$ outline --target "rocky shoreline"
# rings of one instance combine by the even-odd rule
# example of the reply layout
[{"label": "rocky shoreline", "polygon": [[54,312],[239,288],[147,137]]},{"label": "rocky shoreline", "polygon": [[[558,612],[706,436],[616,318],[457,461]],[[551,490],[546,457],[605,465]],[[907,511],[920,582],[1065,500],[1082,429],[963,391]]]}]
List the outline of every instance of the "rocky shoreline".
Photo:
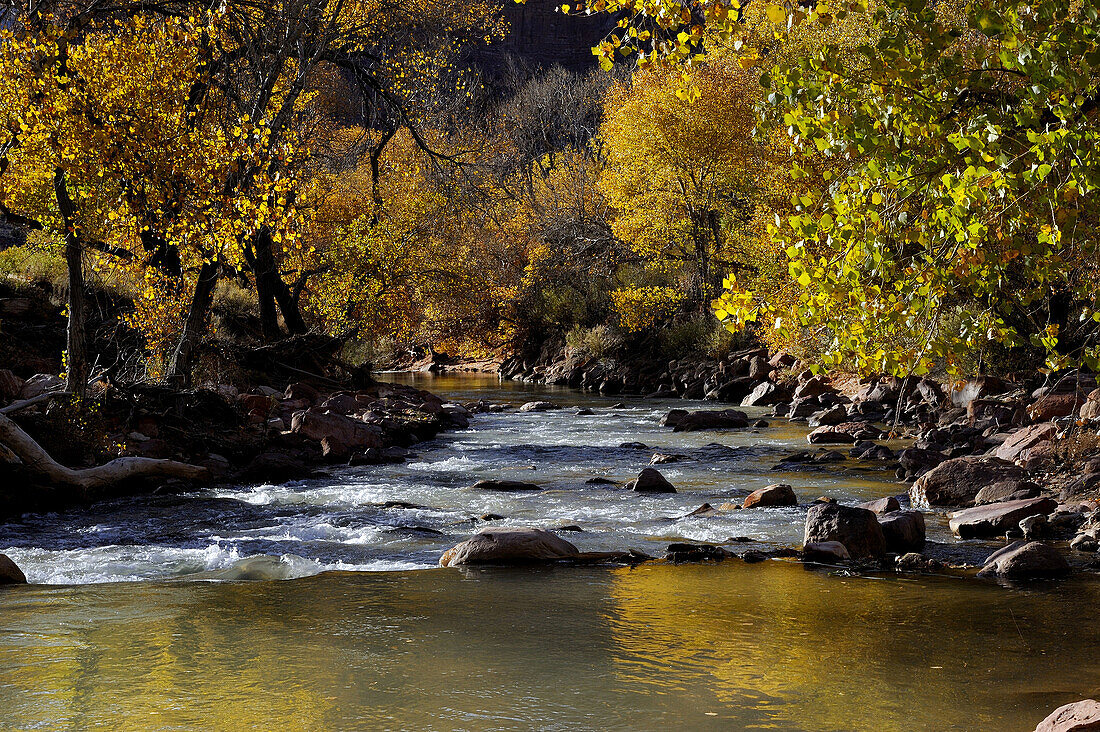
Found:
[{"label": "rocky shoreline", "polygon": [[[944,384],[930,378],[854,378],[844,375],[816,375],[788,354],[752,349],[730,353],[724,358],[651,363],[614,363],[577,354],[567,348],[525,360],[517,356],[502,362],[501,378],[580,388],[608,395],[633,394],[659,399],[702,399],[751,407],[772,407],[771,418],[807,423],[809,449],[789,455],[782,465],[786,470],[849,460],[895,469],[898,479],[909,483],[902,506],[893,498],[888,506],[813,506],[808,514],[802,558],[904,571],[959,571],[1014,580],[1065,575],[1074,569],[1100,569],[1100,440],[1100,392],[1094,375],[1070,371],[1054,379],[1036,374],[1030,383],[985,376]],[[951,531],[960,539],[1003,539],[1008,543],[977,566],[952,559],[949,552],[925,549],[923,511],[949,512]],[[762,427],[740,410],[728,409],[697,411],[672,409],[661,423],[679,431]],[[748,498],[744,509],[778,500],[796,503],[787,486],[773,486],[768,495]],[[735,555],[718,547],[686,551],[680,546],[668,555],[718,559]],[[896,450],[880,442],[903,439],[905,447]],[[655,465],[676,457],[654,455]]]},{"label": "rocky shoreline", "polygon": [[[76,466],[114,458],[134,457],[177,461],[203,468],[198,480],[156,479],[126,482],[91,492],[70,490],[43,480],[43,476],[12,456],[0,461],[0,514],[11,515],[31,510],[56,510],[61,506],[119,494],[184,490],[203,484],[282,482],[308,476],[326,467],[341,464],[364,465],[403,461],[410,453],[409,448],[448,429],[462,429],[469,425],[470,412],[432,393],[403,384],[375,382],[356,388],[331,388],[305,382],[289,383],[282,391],[263,385],[244,392],[228,385],[183,391],[152,385],[103,389],[87,412],[75,412],[58,378],[42,375],[23,380],[6,370],[0,370],[0,407],[14,408],[9,417],[60,461]],[[92,442],[112,446],[107,454],[95,452]]]}]

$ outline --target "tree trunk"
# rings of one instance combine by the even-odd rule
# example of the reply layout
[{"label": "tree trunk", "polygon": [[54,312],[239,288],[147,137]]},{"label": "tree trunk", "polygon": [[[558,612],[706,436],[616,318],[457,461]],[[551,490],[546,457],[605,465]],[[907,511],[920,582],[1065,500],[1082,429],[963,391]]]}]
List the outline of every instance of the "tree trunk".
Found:
[{"label": "tree trunk", "polygon": [[272,277],[274,278],[273,287],[275,298],[287,329],[291,335],[300,335],[306,333],[308,329],[299,307],[299,298],[294,296],[290,288],[282,279],[277,271],[272,271]]},{"label": "tree trunk", "polygon": [[270,231],[265,228],[256,235],[253,241],[254,257],[250,263],[255,278],[259,303],[261,326],[264,338],[269,342],[281,339],[282,333],[278,324],[278,314],[281,313],[288,332],[292,335],[302,334],[308,331],[297,300],[279,274],[274,255],[274,245]]},{"label": "tree trunk", "polygon": [[0,445],[12,453],[31,471],[42,476],[56,485],[79,489],[85,493],[114,485],[128,479],[158,477],[170,477],[191,480],[202,480],[208,477],[208,472],[205,468],[175,461],[136,457],[119,458],[104,465],[85,469],[72,469],[58,463],[32,438],[7,416],[0,414]]},{"label": "tree trunk", "polygon": [[169,384],[178,388],[189,388],[192,384],[195,353],[206,333],[209,312],[212,304],[214,290],[218,279],[219,267],[217,262],[205,261],[200,269],[189,311],[180,340],[172,356],[168,371],[167,379]]},{"label": "tree trunk", "polygon": [[68,272],[68,315],[66,357],[66,390],[70,392],[79,400],[85,396],[89,371],[86,340],[86,318],[85,285],[83,270],[83,249],[75,218],[75,207],[68,193],[64,171],[60,168],[55,170],[54,182],[55,196],[64,227],[65,259]]},{"label": "tree trunk", "polygon": [[275,289],[272,285],[272,276],[275,268],[272,250],[272,244],[269,233],[264,229],[253,238],[254,255],[249,263],[253,272],[257,294],[262,334],[265,341],[273,342],[281,339],[282,333],[278,325],[275,295]]}]

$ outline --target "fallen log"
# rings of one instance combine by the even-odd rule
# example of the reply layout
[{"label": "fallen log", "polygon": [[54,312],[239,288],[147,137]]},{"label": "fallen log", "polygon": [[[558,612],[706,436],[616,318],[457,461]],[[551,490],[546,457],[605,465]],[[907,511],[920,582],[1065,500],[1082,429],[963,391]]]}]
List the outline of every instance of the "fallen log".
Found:
[{"label": "fallen log", "polygon": [[87,492],[109,487],[127,480],[143,478],[176,478],[188,480],[204,480],[209,474],[205,468],[172,460],[132,457],[118,458],[103,465],[82,469],[73,469],[60,464],[28,434],[9,418],[0,413],[0,446],[16,456],[28,470],[41,476],[53,484],[78,489]]}]

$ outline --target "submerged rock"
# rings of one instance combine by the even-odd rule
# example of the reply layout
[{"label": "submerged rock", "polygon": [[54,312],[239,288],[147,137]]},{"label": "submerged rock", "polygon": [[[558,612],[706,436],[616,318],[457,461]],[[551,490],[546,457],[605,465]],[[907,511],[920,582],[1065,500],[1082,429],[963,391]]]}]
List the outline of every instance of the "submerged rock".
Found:
[{"label": "submerged rock", "polygon": [[851,556],[856,559],[881,556],[885,551],[885,539],[876,514],[865,509],[841,505],[834,503],[819,503],[810,507],[806,520],[803,545],[821,542],[838,541],[845,546]]},{"label": "submerged rock", "polygon": [[478,481],[470,487],[473,489],[503,492],[538,491],[542,489],[536,484],[521,481],[488,479]]},{"label": "submerged rock", "polygon": [[26,584],[27,580],[25,575],[19,567],[6,554],[0,554],[0,585],[7,584]]},{"label": "submerged rock", "polygon": [[625,484],[627,489],[642,493],[676,493],[674,486],[658,471],[653,468],[644,468],[636,479]]},{"label": "submerged rock", "polygon": [[513,565],[548,562],[575,557],[580,553],[574,545],[546,530],[526,527],[488,527],[444,553],[438,563],[444,567],[482,564]]},{"label": "submerged rock", "polygon": [[784,506],[797,506],[797,498],[791,486],[786,484],[774,484],[750,493],[743,501],[742,508]]}]

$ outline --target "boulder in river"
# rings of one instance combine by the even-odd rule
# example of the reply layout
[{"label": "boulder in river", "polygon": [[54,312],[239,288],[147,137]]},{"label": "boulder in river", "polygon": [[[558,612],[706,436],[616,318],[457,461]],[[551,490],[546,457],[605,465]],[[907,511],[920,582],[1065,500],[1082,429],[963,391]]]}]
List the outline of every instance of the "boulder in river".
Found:
[{"label": "boulder in river", "polygon": [[803,545],[817,542],[838,541],[846,547],[850,555],[856,559],[881,556],[885,551],[885,539],[876,514],[869,510],[832,503],[819,503],[810,507],[806,519]]},{"label": "boulder in river", "polygon": [[683,543],[669,544],[666,550],[665,560],[674,563],[710,561],[721,561],[731,556],[731,552],[719,546],[705,544]]},{"label": "boulder in river", "polygon": [[0,554],[0,585],[7,584],[27,584],[27,579],[21,569],[6,554]]},{"label": "boulder in river", "polygon": [[872,511],[877,514],[885,514],[894,511],[901,511],[901,505],[894,496],[890,496],[859,504],[859,507]]},{"label": "boulder in river", "polygon": [[541,412],[561,409],[561,406],[547,401],[533,401],[522,405],[519,410],[521,412]]},{"label": "boulder in river", "polygon": [[920,511],[898,511],[889,512],[879,517],[879,523],[885,540],[886,550],[898,554],[921,551],[925,546],[926,529],[924,517]]},{"label": "boulder in river", "polygon": [[797,498],[791,486],[786,484],[773,484],[757,490],[749,494],[743,501],[742,508],[785,506],[797,506]]},{"label": "boulder in river", "polygon": [[807,561],[818,561],[827,562],[846,561],[852,559],[846,547],[841,543],[837,541],[825,541],[823,542],[812,542],[804,545],[802,552],[802,558]]},{"label": "boulder in river", "polygon": [[661,426],[674,427],[685,417],[688,415],[688,411],[684,409],[672,409],[661,419],[660,424]]},{"label": "boulder in river", "polygon": [[990,555],[978,577],[1000,577],[1008,579],[1024,579],[1061,576],[1069,572],[1070,568],[1062,554],[1056,549],[1045,543],[1035,541],[1029,542],[1017,541]]},{"label": "boulder in river", "polygon": [[991,456],[966,456],[945,461],[919,478],[910,488],[911,503],[916,507],[946,506],[965,507],[972,505],[977,495],[984,487],[1008,480],[1022,481],[1028,476],[1023,469],[1007,461]]},{"label": "boulder in river", "polygon": [[737,410],[728,409],[717,411],[701,411],[691,412],[683,416],[674,426],[674,432],[745,428],[749,426],[749,422],[745,413]]},{"label": "boulder in river", "polygon": [[505,492],[538,491],[542,489],[539,485],[521,481],[488,479],[478,481],[471,486],[472,489]]},{"label": "boulder in river", "polygon": [[577,556],[580,552],[574,545],[546,530],[527,527],[487,527],[444,553],[438,563],[444,567],[482,564],[515,565],[550,562]]},{"label": "boulder in river", "polygon": [[657,470],[653,468],[644,468],[636,479],[625,484],[627,489],[642,493],[676,493],[674,486]]},{"label": "boulder in river", "polygon": [[1086,699],[1064,705],[1058,708],[1036,726],[1034,732],[1095,732],[1100,731],[1100,702],[1093,699]]},{"label": "boulder in river", "polygon": [[952,531],[961,538],[972,538],[1001,535],[1010,529],[1017,527],[1022,519],[1032,516],[1049,514],[1057,508],[1057,502],[1049,498],[1036,498],[982,505],[953,513],[950,518],[949,524]]}]

